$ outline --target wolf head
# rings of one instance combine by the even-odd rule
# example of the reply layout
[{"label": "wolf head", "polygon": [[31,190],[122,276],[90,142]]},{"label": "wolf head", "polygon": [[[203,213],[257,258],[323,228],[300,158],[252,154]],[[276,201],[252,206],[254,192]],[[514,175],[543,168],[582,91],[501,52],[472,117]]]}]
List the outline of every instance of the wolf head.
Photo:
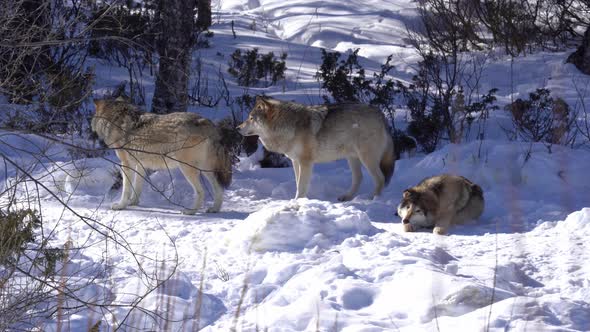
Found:
[{"label": "wolf head", "polygon": [[102,99],[94,99],[95,108],[96,110],[96,114],[99,114],[104,111],[103,110],[106,103],[106,100]]},{"label": "wolf head", "polygon": [[420,226],[427,226],[428,222],[428,217],[427,207],[424,201],[424,194],[412,189],[408,189],[403,192],[402,202],[397,206],[397,212],[401,219],[403,224],[410,224]]},{"label": "wolf head", "polygon": [[94,102],[96,111],[91,121],[91,129],[108,145],[107,141],[113,142],[121,138],[121,135],[125,135],[128,131],[136,125],[141,116],[142,112],[132,104],[121,100],[117,98],[116,100],[104,99],[95,99]]},{"label": "wolf head", "polygon": [[246,136],[260,135],[263,134],[264,129],[275,111],[273,103],[274,100],[265,97],[257,96],[255,104],[247,119],[241,124],[237,126],[237,128],[241,135]]},{"label": "wolf head", "polygon": [[95,114],[91,121],[91,127],[94,132],[98,134],[100,130],[104,131],[105,127],[115,120],[113,118],[112,120],[113,104],[120,101],[118,99],[114,100],[102,99],[94,99],[95,110]]}]

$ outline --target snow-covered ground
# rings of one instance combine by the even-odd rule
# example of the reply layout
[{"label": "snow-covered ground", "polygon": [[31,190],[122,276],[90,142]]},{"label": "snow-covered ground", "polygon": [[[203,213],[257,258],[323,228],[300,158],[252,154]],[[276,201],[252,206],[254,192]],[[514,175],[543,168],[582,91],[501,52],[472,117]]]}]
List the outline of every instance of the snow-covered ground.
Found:
[{"label": "snow-covered ground", "polygon": [[[90,158],[79,185],[66,181],[63,190],[71,194],[69,204],[78,212],[113,228],[135,251],[147,257],[160,257],[160,263],[144,261],[144,269],[153,269],[164,278],[171,273],[165,265],[178,261],[178,267],[167,285],[144,299],[141,307],[167,313],[179,322],[166,325],[172,330],[196,327],[195,304],[201,302],[199,321],[209,331],[226,331],[236,325],[234,318],[239,311],[237,327],[246,332],[268,327],[270,331],[315,331],[318,325],[322,331],[459,330],[574,330],[584,331],[590,327],[590,247],[586,239],[590,234],[590,210],[586,194],[590,189],[590,181],[585,177],[590,154],[560,147],[549,154],[543,145],[534,145],[528,161],[529,145],[487,141],[455,146],[449,145],[429,155],[399,161],[392,182],[379,199],[367,200],[372,184],[364,180],[359,197],[348,203],[338,203],[335,198],[348,187],[350,174],[344,161],[318,166],[313,178],[309,199],[291,200],[296,188],[290,169],[245,169],[251,161],[244,158],[226,195],[222,213],[182,216],[175,205],[166,202],[160,191],[167,193],[173,202],[188,205],[193,191],[180,174],[172,173],[173,186],[169,184],[169,174],[153,173],[150,178],[156,189],[146,188],[141,205],[121,212],[107,209],[119,192],[104,196],[95,194],[110,185],[102,170],[114,167],[110,161]],[[402,190],[426,176],[442,172],[462,173],[483,186],[487,210],[477,223],[453,227],[449,236],[433,236],[431,232],[403,233],[394,211]],[[55,243],[71,240],[73,247],[95,244],[70,259],[68,268],[82,280],[91,278],[98,289],[91,296],[104,296],[115,304],[127,303],[146,290],[133,255],[107,241],[92,228],[98,225],[82,223],[47,196],[42,200],[48,229],[60,219]],[[89,313],[67,318],[72,329],[88,326]],[[135,311],[134,325],[153,330],[153,322]],[[113,314],[120,319],[128,312],[124,307]]]},{"label": "snow-covered ground", "polygon": [[[192,188],[177,171],[152,173],[139,205],[120,212],[108,208],[121,191],[110,191],[116,170],[113,156],[72,161],[65,149],[32,135],[16,138],[6,134],[1,139],[18,147],[0,145],[0,151],[31,167],[31,173],[72,207],[77,216],[57,202],[55,197],[43,190],[41,199],[45,228],[53,230],[53,243],[83,249],[70,256],[63,273],[81,285],[92,283],[77,292],[86,300],[112,304],[112,310],[85,309],[75,315],[41,323],[44,331],[53,331],[65,325],[72,331],[84,330],[102,318],[102,330],[111,331],[121,322],[142,330],[191,331],[201,326],[204,331],[303,331],[590,331],[590,176],[590,153],[586,147],[571,148],[508,141],[498,126],[507,116],[499,111],[490,118],[488,140],[446,145],[432,153],[398,161],[391,183],[376,200],[368,200],[373,185],[366,171],[358,196],[350,202],[338,203],[336,198],[349,187],[351,175],[345,161],[316,165],[307,199],[294,200],[295,182],[291,168],[260,169],[253,157],[242,157],[235,170],[233,182],[225,194],[221,213],[186,216],[178,211],[192,201]],[[341,51],[358,46],[365,66],[376,69],[389,54],[394,54],[395,76],[408,81],[417,58],[404,42],[405,26],[416,19],[411,1],[232,0],[216,5],[211,47],[195,53],[213,73],[224,67],[233,49],[259,47],[262,51],[287,52],[287,79],[282,86],[247,91],[308,103],[320,102],[319,84],[313,77],[320,63],[320,47]],[[451,228],[449,236],[434,236],[431,232],[403,233],[395,209],[403,191],[425,177],[446,172],[464,175],[482,186],[487,207],[478,222]],[[544,86],[573,106],[580,104],[590,81],[572,66],[562,64],[568,52],[535,54],[511,61],[495,55],[484,72],[482,92],[495,87],[501,104]],[[125,78],[126,71],[97,62],[96,95],[100,95]],[[164,279],[168,280],[138,303],[148,311],[135,310],[129,315],[129,305]],[[192,109],[217,120],[230,111],[221,107],[214,109]],[[44,157],[38,165],[27,151],[34,151],[40,145],[52,161]],[[243,88],[230,84],[230,92],[236,96],[245,92]],[[0,164],[0,174],[10,177],[10,166]],[[146,79],[145,88],[149,98],[154,82]],[[238,37],[234,39],[230,28],[232,19]],[[167,319],[154,319],[154,312]]]}]

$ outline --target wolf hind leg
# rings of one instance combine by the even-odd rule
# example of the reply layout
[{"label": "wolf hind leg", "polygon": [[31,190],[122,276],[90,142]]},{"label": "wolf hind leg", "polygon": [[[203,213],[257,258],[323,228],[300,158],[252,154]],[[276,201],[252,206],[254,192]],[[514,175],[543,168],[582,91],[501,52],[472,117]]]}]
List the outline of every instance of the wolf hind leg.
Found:
[{"label": "wolf hind leg", "polygon": [[360,159],[353,157],[348,158],[348,162],[352,175],[352,181],[351,186],[349,190],[346,194],[342,195],[337,199],[340,201],[347,201],[352,199],[358,190],[362,179],[361,164]]},{"label": "wolf hind leg", "polygon": [[309,161],[305,160],[299,160],[299,180],[297,184],[297,189],[296,198],[305,198],[307,194],[308,189],[311,178],[313,167],[313,163]]},{"label": "wolf hind leg", "polygon": [[362,163],[367,169],[372,177],[375,184],[375,188],[371,198],[374,198],[382,193],[385,183],[385,177],[380,167],[381,156],[373,151],[373,149],[369,149],[368,151],[360,151],[359,156]]},{"label": "wolf hind leg", "polygon": [[484,201],[482,197],[477,196],[473,196],[468,202],[466,206],[462,210],[458,212],[455,219],[455,223],[460,224],[467,222],[467,221],[476,219],[480,217],[483,212],[484,208]]},{"label": "wolf hind leg", "polygon": [[213,172],[204,172],[203,174],[212,187],[214,192],[214,202],[213,206],[207,209],[208,214],[209,213],[214,213],[219,212],[222,204],[223,198],[223,189]]},{"label": "wolf hind leg", "polygon": [[203,204],[204,198],[204,191],[200,179],[200,175],[201,171],[195,167],[191,165],[187,164],[182,164],[180,167],[181,171],[187,180],[193,188],[195,197],[194,198],[194,203],[192,207],[187,209],[183,209],[181,213],[190,215],[194,214],[200,209]]},{"label": "wolf hind leg", "polygon": [[111,208],[114,210],[121,210],[126,208],[130,204],[129,199],[131,194],[132,188],[131,182],[134,171],[128,157],[129,157],[125,151],[119,150],[116,153],[119,158],[121,162],[120,168],[122,177],[122,191],[121,196],[119,202],[112,204]]}]

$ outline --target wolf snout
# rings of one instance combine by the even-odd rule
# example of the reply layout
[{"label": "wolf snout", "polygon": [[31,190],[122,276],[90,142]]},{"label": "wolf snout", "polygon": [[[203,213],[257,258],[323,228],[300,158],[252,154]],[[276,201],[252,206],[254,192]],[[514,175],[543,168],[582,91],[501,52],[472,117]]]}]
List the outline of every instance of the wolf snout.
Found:
[{"label": "wolf snout", "polygon": [[410,220],[409,222],[409,219],[403,219],[402,222],[404,224],[409,224]]},{"label": "wolf snout", "polygon": [[246,123],[242,123],[236,127],[237,131],[241,134],[243,135],[244,134],[243,131],[245,124]]}]

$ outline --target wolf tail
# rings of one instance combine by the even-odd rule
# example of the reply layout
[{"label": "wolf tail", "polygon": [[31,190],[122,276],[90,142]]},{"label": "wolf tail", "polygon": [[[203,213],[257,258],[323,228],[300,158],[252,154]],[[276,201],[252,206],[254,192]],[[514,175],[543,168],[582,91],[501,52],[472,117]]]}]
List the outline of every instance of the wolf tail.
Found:
[{"label": "wolf tail", "polygon": [[466,183],[467,184],[472,196],[477,197],[483,199],[483,192],[482,188],[478,185],[474,183],[470,180],[462,176],[461,177]]},{"label": "wolf tail", "polygon": [[233,164],[234,156],[231,149],[223,143],[222,139],[215,141],[214,146],[216,160],[214,162],[215,176],[218,181],[223,188],[227,189],[231,183],[232,179],[232,168]]},{"label": "wolf tail", "polygon": [[381,159],[380,164],[380,168],[384,176],[385,180],[386,187],[389,183],[393,174],[395,166],[395,154],[393,141],[391,135],[385,132],[386,140],[386,147]]}]

